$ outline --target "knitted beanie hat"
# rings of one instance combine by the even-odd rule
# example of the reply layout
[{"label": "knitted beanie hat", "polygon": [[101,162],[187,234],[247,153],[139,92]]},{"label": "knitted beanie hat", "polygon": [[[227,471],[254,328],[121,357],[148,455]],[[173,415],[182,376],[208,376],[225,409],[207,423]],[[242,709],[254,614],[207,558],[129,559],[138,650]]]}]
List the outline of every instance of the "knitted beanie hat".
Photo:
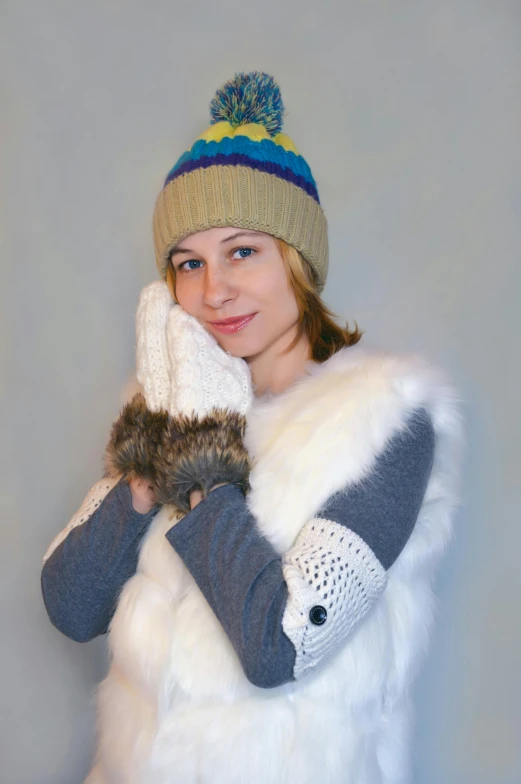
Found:
[{"label": "knitted beanie hat", "polygon": [[250,73],[238,73],[218,90],[210,105],[211,125],[178,160],[168,174],[154,209],[153,230],[157,265],[161,276],[165,279],[171,251],[188,235],[208,228],[230,226],[261,231],[282,239],[300,251],[316,273],[318,290],[324,287],[328,264],[327,220],[320,204],[317,187],[308,165],[288,136],[281,132],[284,109],[279,88],[274,79],[265,73],[255,71]]}]

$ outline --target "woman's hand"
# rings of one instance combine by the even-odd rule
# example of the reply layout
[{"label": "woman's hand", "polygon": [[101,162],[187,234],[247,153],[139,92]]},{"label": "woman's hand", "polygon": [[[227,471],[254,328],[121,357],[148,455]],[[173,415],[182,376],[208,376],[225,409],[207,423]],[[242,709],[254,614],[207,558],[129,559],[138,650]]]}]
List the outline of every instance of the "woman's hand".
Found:
[{"label": "woman's hand", "polygon": [[166,410],[152,411],[148,409],[143,395],[139,393],[123,407],[118,419],[112,425],[111,434],[105,453],[106,476],[122,476],[131,486],[134,509],[142,513],[149,512],[154,504],[171,505],[184,514],[191,510],[191,491],[201,490],[203,498],[218,485],[229,483],[236,484],[246,493],[249,488],[250,459],[243,442],[247,419],[237,412],[217,408],[203,416],[196,415],[171,417]]},{"label": "woman's hand", "polygon": [[214,488],[222,483],[234,483],[247,493],[250,462],[243,440],[246,426],[246,415],[253,401],[253,390],[248,363],[224,351],[213,336],[195,319],[174,303],[165,282],[157,281],[144,288],[141,296],[137,321],[137,376],[145,391],[125,405],[113,426],[105,455],[107,476],[139,477],[141,484],[131,482],[134,509],[150,511],[154,503],[173,506],[184,515]]},{"label": "woman's hand", "polygon": [[137,477],[133,477],[128,481],[131,491],[133,508],[140,514],[146,514],[158,503],[153,485],[148,480]]}]

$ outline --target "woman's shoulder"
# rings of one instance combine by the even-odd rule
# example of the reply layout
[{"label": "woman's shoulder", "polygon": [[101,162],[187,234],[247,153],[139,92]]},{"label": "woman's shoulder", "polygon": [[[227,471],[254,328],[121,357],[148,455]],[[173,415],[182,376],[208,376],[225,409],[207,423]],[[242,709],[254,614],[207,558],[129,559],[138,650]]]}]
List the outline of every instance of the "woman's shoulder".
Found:
[{"label": "woman's shoulder", "polygon": [[332,373],[349,379],[356,375],[364,376],[369,380],[373,378],[379,378],[393,383],[417,380],[425,385],[450,384],[449,376],[445,369],[439,364],[430,359],[426,354],[393,350],[373,345],[357,345],[340,349],[321,365],[315,365],[315,372]]},{"label": "woman's shoulder", "polygon": [[386,412],[402,421],[415,413],[424,421],[431,420],[435,426],[442,421],[455,423],[461,420],[460,408],[461,397],[445,368],[424,354],[395,351],[378,347],[357,345],[339,350],[323,364],[314,366],[311,372],[317,379],[325,400],[329,397],[332,404],[334,399],[345,401],[346,410],[350,412],[357,407],[362,411],[375,408]]},{"label": "woman's shoulder", "polygon": [[447,468],[457,470],[463,441],[463,421],[460,395],[451,382],[445,369],[422,354],[393,351],[372,346],[368,347],[357,345],[339,351],[321,365],[313,367],[307,390],[301,400],[303,413],[314,422],[328,447],[337,445],[337,459],[345,459],[352,454],[356,454],[360,463],[370,464],[374,457],[383,453],[392,442],[397,449],[413,447],[427,454],[435,450]]}]

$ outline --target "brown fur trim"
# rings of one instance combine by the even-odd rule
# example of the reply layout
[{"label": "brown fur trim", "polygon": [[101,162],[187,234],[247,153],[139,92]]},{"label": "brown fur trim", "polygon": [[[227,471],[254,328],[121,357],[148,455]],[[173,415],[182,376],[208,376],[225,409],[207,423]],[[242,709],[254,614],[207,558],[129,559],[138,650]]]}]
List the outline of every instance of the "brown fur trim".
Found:
[{"label": "brown fur trim", "polygon": [[189,511],[191,490],[200,489],[205,497],[216,484],[233,483],[239,485],[245,492],[248,488],[249,460],[243,441],[246,421],[243,415],[224,409],[214,409],[203,417],[180,415],[172,418],[165,409],[155,412],[148,409],[143,394],[137,394],[123,408],[119,417],[113,424],[109,441],[105,453],[106,473],[111,476],[121,475],[127,481],[134,476],[147,479],[154,485],[158,501],[163,504],[171,504],[183,512]]},{"label": "brown fur trim", "polygon": [[171,419],[165,443],[156,464],[157,476],[156,494],[160,502],[174,505],[183,512],[190,511],[190,492],[195,489],[201,489],[204,497],[218,483],[233,483],[239,485],[245,492],[248,488],[249,458],[243,440],[246,423],[244,416],[226,409],[214,409],[203,417],[191,416],[179,416]]},{"label": "brown fur trim", "polygon": [[139,393],[133,397],[131,401],[124,406],[119,417],[113,424],[109,441],[105,453],[105,464],[107,473],[112,476],[121,474],[127,480],[134,476],[147,479],[155,484],[157,478],[155,466],[161,451],[170,418],[168,412],[164,410],[154,412],[147,408],[144,396]]}]

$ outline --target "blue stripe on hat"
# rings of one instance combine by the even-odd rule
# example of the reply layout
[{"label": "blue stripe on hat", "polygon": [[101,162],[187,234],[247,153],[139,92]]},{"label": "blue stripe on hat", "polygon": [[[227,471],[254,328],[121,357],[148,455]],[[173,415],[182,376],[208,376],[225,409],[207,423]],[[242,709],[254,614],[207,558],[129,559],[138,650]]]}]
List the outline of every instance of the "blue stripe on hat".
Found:
[{"label": "blue stripe on hat", "polygon": [[256,160],[246,155],[236,153],[228,155],[220,154],[209,157],[202,157],[196,160],[189,159],[169,174],[165,182],[165,186],[170,182],[182,175],[200,168],[207,168],[213,166],[220,165],[224,166],[229,165],[235,166],[242,165],[277,176],[296,185],[301,188],[320,204],[320,202],[316,185],[308,182],[301,176],[296,174],[292,171],[273,162]]},{"label": "blue stripe on hat", "polygon": [[[303,157],[285,149],[271,140],[265,139],[259,142],[254,141],[245,136],[224,137],[220,142],[213,141],[197,140],[189,151],[185,152],[178,160],[167,176],[165,185],[183,170],[183,173],[194,170],[198,165],[185,168],[188,162],[207,161],[211,158],[218,158],[221,165],[223,165],[223,156],[231,156],[240,155],[252,162],[257,162],[261,165],[251,167],[277,174],[284,179],[290,180],[296,184],[307,183],[304,189],[318,201],[318,190],[310,169],[307,163]],[[273,168],[263,166],[262,164],[272,164]],[[205,163],[204,168],[211,164]]]}]

